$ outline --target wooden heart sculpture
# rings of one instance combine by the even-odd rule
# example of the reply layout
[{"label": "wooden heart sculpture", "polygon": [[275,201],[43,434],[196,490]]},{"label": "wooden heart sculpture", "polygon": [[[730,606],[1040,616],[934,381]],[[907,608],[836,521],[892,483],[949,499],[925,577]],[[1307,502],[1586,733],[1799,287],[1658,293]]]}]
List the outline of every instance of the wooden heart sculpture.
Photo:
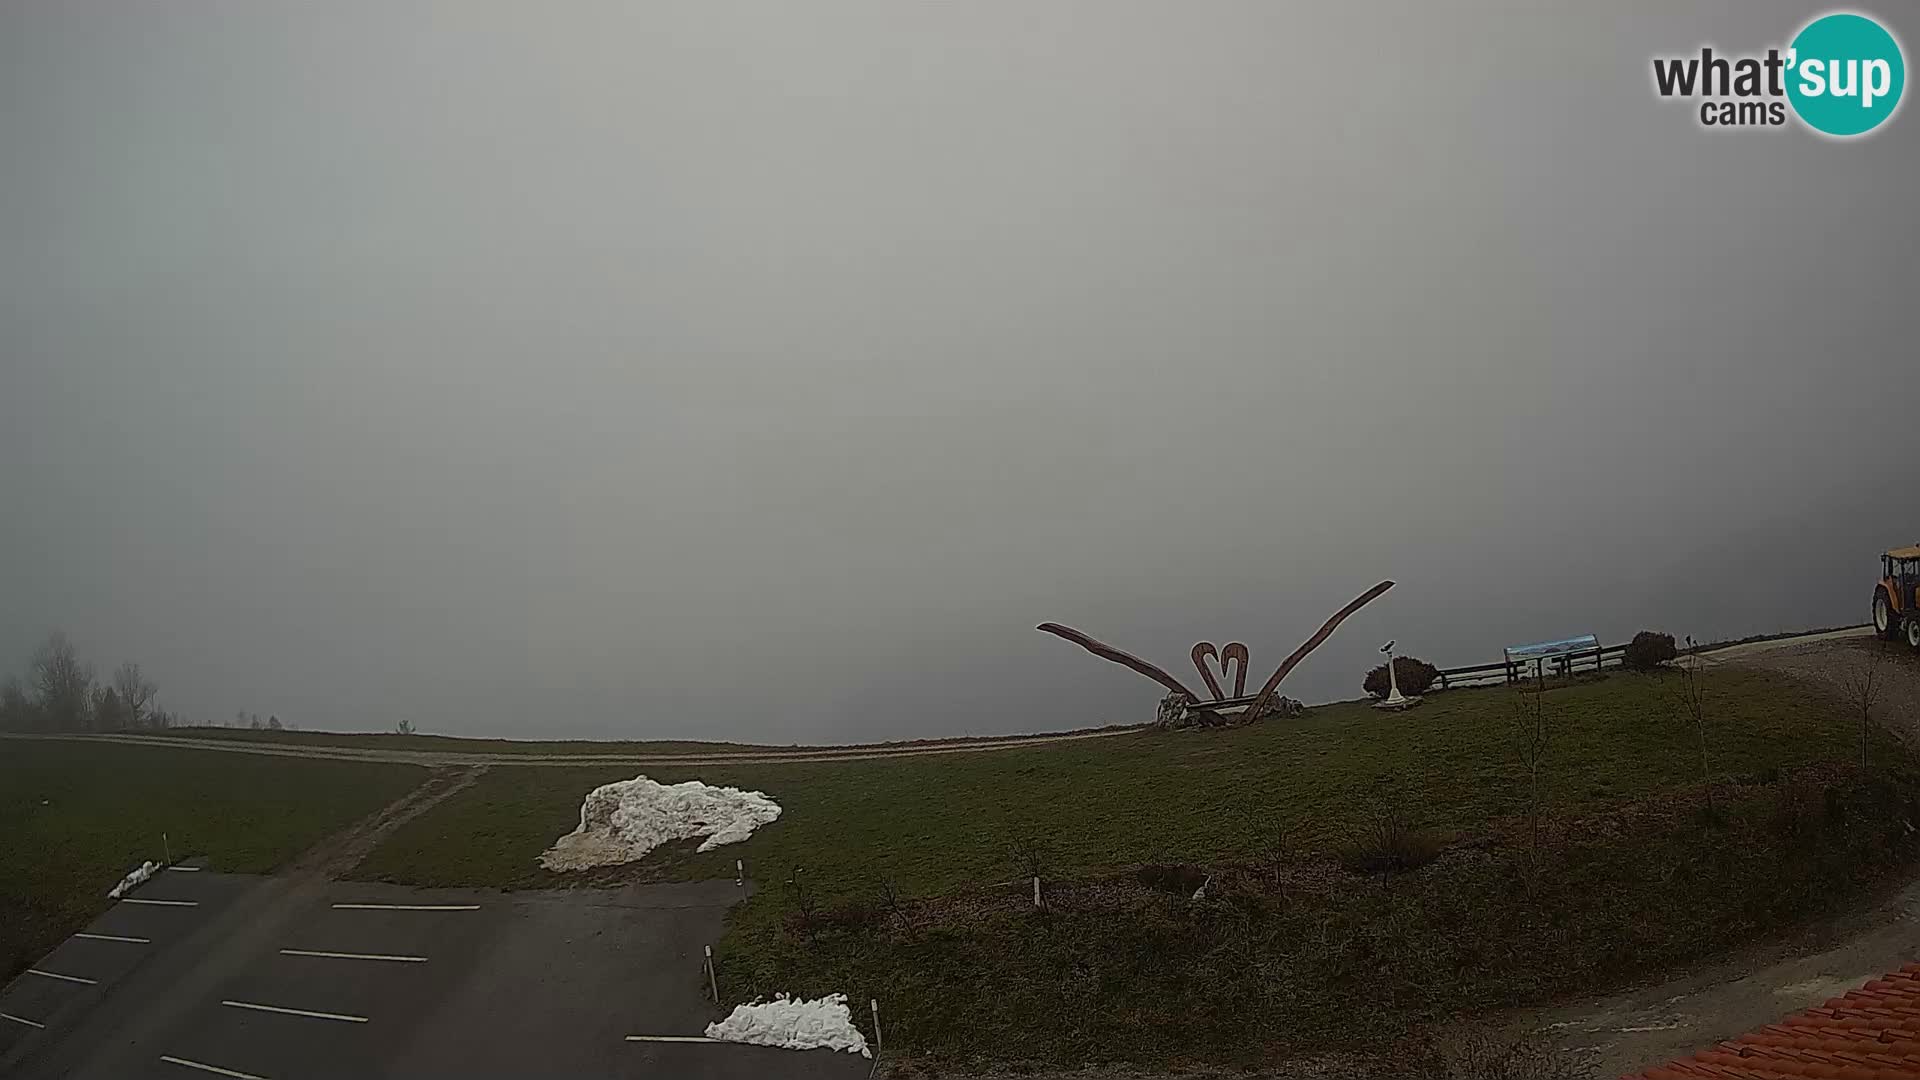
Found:
[{"label": "wooden heart sculpture", "polygon": [[[1283,660],[1259,691],[1256,699],[1248,708],[1248,716],[1262,716],[1283,679],[1308,654],[1324,642],[1345,619],[1392,587],[1395,582],[1388,580],[1379,583],[1336,612],[1309,638]],[[1151,663],[1061,624],[1043,622],[1036,629],[1065,639],[1100,657],[1125,666],[1149,678],[1191,702],[1198,703],[1199,697],[1169,674]],[[1211,643],[1202,642],[1194,647],[1192,656],[1216,701],[1224,699],[1217,681],[1201,660],[1205,655],[1216,655],[1223,664],[1229,660],[1239,660],[1234,697],[1242,696],[1247,660],[1246,646],[1234,642],[1217,652]]]},{"label": "wooden heart sculpture", "polygon": [[[1225,699],[1221,686],[1230,665],[1234,672],[1234,691],[1231,697],[1240,698],[1244,693],[1249,657],[1248,647],[1242,643],[1232,642],[1219,649],[1209,642],[1200,642],[1193,647],[1191,659],[1216,702]],[[1220,667],[1219,680],[1204,661],[1211,656]]]}]

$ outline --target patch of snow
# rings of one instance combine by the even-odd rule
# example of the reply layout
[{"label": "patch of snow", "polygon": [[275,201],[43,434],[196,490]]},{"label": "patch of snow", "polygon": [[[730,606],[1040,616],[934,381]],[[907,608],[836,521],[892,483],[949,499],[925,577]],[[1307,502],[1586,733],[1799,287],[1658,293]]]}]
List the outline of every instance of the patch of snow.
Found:
[{"label": "patch of snow", "polygon": [[863,1035],[854,1025],[844,994],[832,994],[816,1000],[796,1000],[780,993],[771,1001],[738,1005],[725,1020],[708,1025],[704,1034],[712,1039],[801,1050],[828,1049],[872,1056]]},{"label": "patch of snow", "polygon": [[664,842],[704,837],[699,852],[747,839],[755,829],[779,818],[782,808],[762,792],[710,786],[695,780],[666,786],[643,776],[594,788],[583,801],[578,828],[560,839],[540,857],[540,865],[556,872],[636,861]]},{"label": "patch of snow", "polygon": [[148,880],[153,874],[161,869],[161,865],[151,861],[143,861],[142,865],[129,872],[108,894],[110,899],[118,900],[127,892]]}]

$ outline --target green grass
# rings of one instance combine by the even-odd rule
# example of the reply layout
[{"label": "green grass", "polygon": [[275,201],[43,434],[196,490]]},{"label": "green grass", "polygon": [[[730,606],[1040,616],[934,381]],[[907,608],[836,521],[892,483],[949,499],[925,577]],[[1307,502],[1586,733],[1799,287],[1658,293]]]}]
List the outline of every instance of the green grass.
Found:
[{"label": "green grass", "polygon": [[188,727],[138,732],[132,734],[185,738],[214,739],[282,745],[334,747],[374,751],[403,751],[488,754],[633,756],[644,755],[761,755],[909,747],[930,742],[955,743],[1004,740],[1043,736],[982,736],[845,745],[780,745],[678,740],[635,740],[613,741],[489,739],[426,734],[368,733],[205,727]]},{"label": "green grass", "polygon": [[[1421,826],[1446,832],[1478,830],[1495,817],[1517,812],[1521,770],[1504,691],[1468,690],[1436,695],[1419,710],[1382,714],[1357,702],[1320,707],[1304,720],[1214,731],[1144,732],[1029,749],[856,762],[652,768],[646,774],[664,782],[693,779],[767,791],[783,805],[783,818],[742,844],[672,863],[678,876],[729,876],[738,857],[762,873],[801,864],[826,889],[855,889],[882,872],[917,896],[1013,877],[1007,846],[1027,836],[1046,836],[1055,872],[1069,875],[1146,862],[1201,862],[1250,852],[1249,821],[1289,825],[1306,847],[1332,845],[1389,797],[1406,805]],[[419,884],[549,885],[561,880],[534,865],[539,852],[575,824],[582,795],[593,786],[635,774],[631,768],[549,770],[496,767],[468,790],[396,832],[360,869],[365,876]],[[1698,779],[1691,733],[1671,714],[1671,676],[1620,675],[1549,691],[1556,736],[1545,780],[1549,800],[1562,811],[1620,802]],[[1709,739],[1718,771],[1748,772],[1845,756],[1855,736],[1826,700],[1783,675],[1708,672]]]},{"label": "green grass", "polygon": [[[891,1017],[889,1047],[934,1062],[1246,1062],[1327,1050],[1386,1054],[1428,1024],[1608,986],[1752,940],[1861,895],[1916,854],[1901,821],[1920,817],[1920,780],[1863,777],[1824,763],[1857,758],[1857,728],[1830,696],[1781,674],[1720,668],[1702,673],[1717,807],[1704,811],[1694,736],[1671,700],[1677,674],[1626,674],[1553,688],[1545,695],[1554,738],[1541,782],[1553,824],[1541,854],[1514,841],[1526,793],[1509,691],[1449,691],[1402,715],[1350,703],[1321,707],[1305,720],[1215,731],[1145,732],[1041,748],[905,759],[645,770],[663,782],[692,778],[768,791],[784,806],[783,818],[744,843],[703,855],[663,849],[635,866],[566,877],[538,869],[536,855],[574,824],[583,793],[635,770],[495,767],[474,786],[394,833],[355,876],[427,885],[543,886],[730,874],[741,857],[764,889],[732,913],[720,950],[723,993],[731,1000],[783,990],[880,998]],[[1426,868],[1384,879],[1341,871],[1338,854],[1389,807],[1450,850]],[[1182,873],[1217,874],[1214,899],[1196,904],[1135,875],[1142,864],[1197,864]],[[1024,872],[1012,849],[1031,837],[1043,843],[1051,910],[1036,916],[1024,887],[998,887]],[[808,916],[784,884],[798,871],[816,897]],[[1265,839],[1287,836],[1285,860],[1266,862]],[[1875,760],[1905,761],[1890,740],[1878,741]],[[1774,828],[1788,803],[1806,827]],[[898,906],[880,900],[884,878],[905,898]]]},{"label": "green grass", "polygon": [[1211,863],[1194,871],[1213,875],[1206,899],[1157,889],[1126,873],[1056,884],[1039,913],[1018,888],[889,907],[871,893],[803,919],[777,902],[740,913],[718,953],[722,993],[737,1000],[785,989],[808,996],[835,991],[883,1002],[889,1047],[941,1066],[1029,1061],[1058,1067],[1115,1061],[1162,1068],[1197,1063],[1269,1067],[1300,1056],[1348,1053],[1373,1063],[1379,1076],[1404,1077],[1425,1032],[1455,1031],[1506,1010],[1619,987],[1784,931],[1807,918],[1862,899],[1915,864],[1920,778],[1909,772],[1858,777],[1851,768],[1828,766],[1772,783],[1723,788],[1709,817],[1699,796],[1666,795],[1635,808],[1652,813],[1600,812],[1560,821],[1537,859],[1511,835],[1452,849],[1421,869],[1385,879],[1350,873],[1328,863]]},{"label": "green grass", "polygon": [[200,739],[213,739],[281,745],[335,747],[375,751],[401,751],[506,754],[578,754],[611,755],[619,754],[732,753],[775,752],[794,748],[686,740],[648,740],[605,742],[581,740],[546,740],[486,739],[426,734],[368,733],[205,727],[183,727],[137,734]]},{"label": "green grass", "polygon": [[0,961],[8,978],[107,907],[106,892],[129,870],[146,859],[161,860],[163,830],[176,858],[203,855],[212,868],[231,872],[266,873],[330,833],[398,798],[425,778],[418,766],[274,758],[126,745],[48,741],[0,742]]}]

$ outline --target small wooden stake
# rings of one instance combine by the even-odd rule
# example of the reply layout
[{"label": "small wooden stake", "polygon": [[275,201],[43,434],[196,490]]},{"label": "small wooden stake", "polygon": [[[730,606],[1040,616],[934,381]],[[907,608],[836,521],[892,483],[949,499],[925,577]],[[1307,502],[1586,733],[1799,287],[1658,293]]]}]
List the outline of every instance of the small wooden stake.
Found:
[{"label": "small wooden stake", "polygon": [[711,944],[704,947],[705,953],[705,965],[709,976],[710,988],[715,1004],[718,1005],[719,1001],[717,989],[717,979],[713,962]]},{"label": "small wooden stake", "polygon": [[1039,909],[1042,905],[1041,886],[1041,880],[1039,875],[1035,875],[1033,879],[1033,902],[1035,907]]},{"label": "small wooden stake", "polygon": [[166,834],[163,830],[163,852],[165,856],[167,865],[171,865],[172,861],[170,851],[170,843]]},{"label": "small wooden stake", "polygon": [[736,886],[744,886],[744,869],[743,860],[736,859]]},{"label": "small wooden stake", "polygon": [[875,1056],[877,1060],[883,1050],[883,1044],[877,999],[870,999],[870,1007],[872,1012],[874,1031]]}]

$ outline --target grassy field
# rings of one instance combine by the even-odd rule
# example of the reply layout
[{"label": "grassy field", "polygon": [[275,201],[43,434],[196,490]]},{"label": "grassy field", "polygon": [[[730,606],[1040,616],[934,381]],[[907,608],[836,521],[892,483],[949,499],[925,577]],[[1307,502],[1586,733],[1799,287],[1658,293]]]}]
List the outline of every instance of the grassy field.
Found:
[{"label": "grassy field", "polygon": [[267,872],[329,833],[392,801],[421,782],[425,772],[416,766],[312,761],[105,744],[11,741],[0,746],[0,966],[0,978],[9,977],[106,908],[106,891],[141,860],[161,860],[163,830],[176,858],[200,854],[215,869],[238,872]]},{"label": "grassy field", "polygon": [[[1554,737],[1541,780],[1552,823],[1542,852],[1513,840],[1526,792],[1509,691],[1452,691],[1407,714],[1384,714],[1355,703],[1323,707],[1304,720],[1217,731],[1147,732],[1031,750],[881,761],[648,770],[663,782],[690,778],[769,791],[786,812],[747,842],[703,855],[662,850],[638,866],[566,877],[538,869],[536,855],[572,825],[585,790],[633,772],[495,767],[477,785],[396,832],[355,874],[410,883],[525,887],[655,876],[723,876],[742,857],[764,890],[736,911],[720,949],[727,995],[839,991],[888,1003],[890,1046],[939,1060],[1166,1061],[1173,1046],[1203,1061],[1239,1061],[1284,1050],[1381,1049],[1456,1011],[1473,1012],[1605,985],[1768,933],[1843,899],[1906,862],[1911,844],[1892,825],[1917,789],[1905,772],[1867,778],[1823,763],[1858,759],[1857,728],[1827,696],[1785,676],[1719,669],[1703,674],[1715,804],[1706,810],[1694,737],[1672,704],[1673,675],[1623,675],[1551,689],[1544,698]],[[1357,839],[1395,820],[1411,831],[1385,843],[1445,856],[1406,875],[1346,873]],[[1036,916],[1025,888],[995,887],[1027,873],[1025,848],[1045,864],[1050,910]],[[1209,902],[1183,900],[1210,873],[1219,879]],[[1873,747],[1876,761],[1904,762],[1890,740]]]},{"label": "grassy field", "polygon": [[[1029,837],[1045,838],[1056,873],[1071,875],[1145,862],[1198,862],[1247,854],[1255,843],[1253,824],[1289,825],[1303,848],[1334,844],[1385,803],[1399,803],[1426,829],[1470,832],[1519,809],[1521,770],[1504,692],[1478,689],[1438,695],[1413,713],[1384,714],[1357,702],[1321,707],[1303,720],[1207,732],[1148,732],[1025,750],[865,762],[804,763],[652,769],[646,774],[664,782],[692,779],[767,791],[786,809],[781,820],[744,843],[679,862],[676,874],[731,875],[736,857],[761,870],[805,865],[823,888],[858,888],[877,873],[894,877],[910,894],[929,895],[1012,876],[1008,847]],[[581,798],[594,785],[633,776],[633,770],[494,768],[472,788],[399,830],[361,867],[365,875],[420,884],[490,884],[527,888],[560,880],[533,864],[540,851],[575,824]],[[1698,779],[1688,731],[1672,716],[1667,679],[1625,674],[1548,692],[1557,723],[1546,793],[1558,811],[1617,803]],[[1787,678],[1743,672],[1705,674],[1712,712],[1709,733],[1720,771],[1744,772],[1844,757],[1856,737],[1826,701]]]},{"label": "grassy field", "polygon": [[820,745],[782,745],[671,740],[633,740],[617,741],[492,739],[420,734],[331,732],[207,727],[187,727],[155,731],[141,731],[136,734],[168,737],[214,739],[293,746],[318,746],[377,751],[407,751],[486,754],[633,756],[644,755],[765,755],[810,752],[902,748],[930,743],[955,744],[986,741],[998,742],[1047,736],[977,736],[932,740],[905,740],[881,743]]}]

